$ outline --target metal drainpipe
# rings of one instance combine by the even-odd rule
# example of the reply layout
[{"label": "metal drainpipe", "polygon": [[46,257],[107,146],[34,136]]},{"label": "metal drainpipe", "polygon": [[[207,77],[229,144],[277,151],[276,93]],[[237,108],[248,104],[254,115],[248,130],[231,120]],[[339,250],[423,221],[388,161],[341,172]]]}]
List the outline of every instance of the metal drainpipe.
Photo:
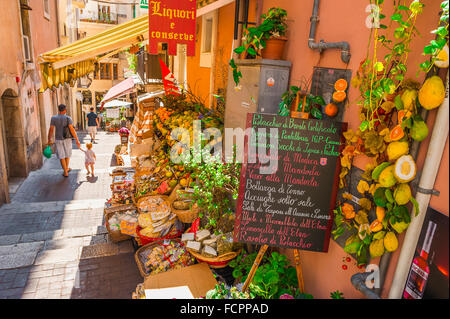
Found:
[{"label": "metal drainpipe", "polygon": [[[372,273],[368,272],[362,273],[355,273],[351,278],[351,283],[357,290],[361,291],[364,295],[370,299],[381,299],[381,294],[385,279],[388,267],[389,266],[392,254],[391,252],[387,252],[380,258],[379,267],[379,281],[380,287],[373,290],[368,288],[365,284],[368,275]],[[410,154],[416,161],[417,157],[419,148],[421,142],[414,141],[411,146],[411,150]],[[428,110],[422,109],[420,116],[426,121],[428,114]],[[419,176],[417,176],[412,183],[416,184]]]},{"label": "metal drainpipe", "polygon": [[402,247],[389,294],[389,299],[400,299],[407,279],[411,263],[422,228],[428,206],[431,199],[431,193],[435,183],[436,178],[442,158],[445,145],[445,141],[448,137],[449,125],[449,88],[448,84],[449,78],[449,74],[447,69],[445,98],[438,111],[426,157],[419,184],[420,191],[415,196],[416,200],[419,204],[420,213],[417,217],[413,215],[411,223],[408,228],[406,233],[404,242]]},{"label": "metal drainpipe", "polygon": [[[386,253],[380,258],[379,267],[380,288],[375,289],[376,293],[381,296],[382,288],[383,287],[388,267],[389,266],[392,254],[391,252]],[[418,153],[421,142],[415,141],[411,144],[410,154],[414,160],[417,160]],[[420,116],[424,119],[425,123],[428,116],[428,112],[426,109],[422,108]],[[417,185],[419,177],[419,173],[412,182],[412,185]]]},{"label": "metal drainpipe", "polygon": [[[385,278],[392,254],[390,252],[384,254],[380,259],[379,268],[380,288],[373,290],[369,289],[365,284],[366,278],[371,273],[358,273],[354,274],[351,278],[351,282],[355,288],[363,293],[368,298],[372,299],[374,292],[377,296],[381,295],[382,288],[384,285]],[[414,141],[411,146],[410,154],[416,161],[418,156],[419,147],[421,142]],[[420,114],[426,123],[428,115],[428,111],[426,109],[422,109]],[[412,185],[418,185],[419,183],[420,175],[418,174],[412,182]],[[447,84],[448,82],[448,74],[447,76]],[[416,192],[415,198],[417,194]],[[447,91],[448,93],[448,86]],[[392,296],[389,297],[392,298]]]},{"label": "metal drainpipe", "polygon": [[328,43],[321,40],[317,44],[315,41],[316,30],[317,26],[317,22],[319,21],[318,12],[320,0],[314,0],[313,8],[313,12],[311,18],[310,17],[311,24],[309,38],[308,42],[308,46],[310,49],[319,50],[320,53],[324,50],[334,48],[341,49],[341,58],[344,63],[349,63],[351,55],[350,52],[350,46],[348,42],[342,41],[343,42]]}]

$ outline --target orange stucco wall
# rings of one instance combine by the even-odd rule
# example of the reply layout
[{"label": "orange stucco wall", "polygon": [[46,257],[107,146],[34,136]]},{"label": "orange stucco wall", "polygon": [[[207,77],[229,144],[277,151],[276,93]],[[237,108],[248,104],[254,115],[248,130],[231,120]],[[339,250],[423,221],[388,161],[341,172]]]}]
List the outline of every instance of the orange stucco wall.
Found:
[{"label": "orange stucco wall", "polygon": [[[2,17],[0,20],[0,39],[0,43],[4,45],[8,44],[8,50],[0,50],[0,90],[0,96],[4,90],[11,86],[6,86],[6,77],[11,77],[20,76],[22,71],[21,62],[23,60],[22,49],[20,39],[21,39],[20,26],[20,18],[18,6],[12,6],[10,2],[2,1],[0,3],[0,10],[2,13]],[[5,87],[2,87],[2,82],[5,82]],[[17,91],[17,85],[13,88]],[[13,81],[14,85],[16,84],[14,79]]]},{"label": "orange stucco wall", "polygon": [[[215,84],[214,89],[216,93],[218,89],[226,89],[228,74],[228,62],[231,57],[234,32],[234,26],[235,4],[231,3],[218,9],[217,43],[216,48]],[[201,96],[205,100],[207,105],[209,97],[213,92],[210,92],[210,82],[211,68],[207,67],[200,67],[200,59],[202,32],[202,17],[197,18],[196,37],[196,55],[192,57],[187,57],[187,81],[189,85],[197,95]],[[249,7],[249,22],[254,21],[255,13],[255,0],[250,0]]]},{"label": "orange stucco wall", "polygon": [[[288,45],[284,58],[294,63],[291,72],[291,85],[297,85],[302,77],[311,78],[313,66],[319,65],[325,67],[344,68],[348,67],[354,73],[365,56],[370,30],[364,25],[368,14],[365,11],[368,1],[343,0],[339,1],[321,1],[319,12],[320,21],[317,29],[316,42],[322,39],[327,42],[346,41],[350,43],[352,57],[348,66],[341,61],[339,50],[330,50],[323,52],[321,59],[318,52],[309,49],[307,45],[309,35],[310,17],[312,13],[313,1],[264,0],[263,11],[275,6],[282,7],[288,11],[289,26]],[[348,298],[363,298],[363,296],[351,286],[350,276],[359,271],[353,260],[346,271],[342,269],[343,259],[347,254],[332,240],[327,254],[306,252],[301,253],[306,290],[317,298],[329,298],[329,292],[338,289]],[[408,62],[409,71],[408,76],[419,81],[423,81],[423,74],[417,79],[416,74],[419,64],[425,59],[421,56],[422,48],[435,36],[429,33],[438,23],[439,1],[425,0],[425,8],[417,23],[417,27],[422,35],[414,40]],[[448,141],[436,184],[436,188],[441,191],[441,196],[432,199],[431,206],[447,214],[449,205],[448,194]],[[350,87],[349,92],[349,104],[343,120],[349,123],[349,128],[355,129],[359,126],[358,107],[354,102],[358,97],[358,91]],[[386,297],[388,293],[400,250],[399,248],[392,258],[382,296]],[[361,157],[354,163],[359,167],[364,168],[367,159]],[[392,2],[386,2],[384,11],[388,17],[392,7]],[[427,144],[425,141],[421,148],[421,156],[425,153]],[[428,123],[432,124],[433,114],[437,111],[432,111]],[[377,263],[379,259],[374,259],[372,263]]]}]

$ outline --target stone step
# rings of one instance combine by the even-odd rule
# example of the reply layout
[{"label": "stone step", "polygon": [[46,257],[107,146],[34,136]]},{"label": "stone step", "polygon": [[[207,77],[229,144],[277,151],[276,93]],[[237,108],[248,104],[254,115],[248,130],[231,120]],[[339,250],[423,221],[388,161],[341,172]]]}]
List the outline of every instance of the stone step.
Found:
[{"label": "stone step", "polygon": [[13,245],[8,245],[0,246],[0,270],[26,267],[32,265],[38,265],[64,263],[85,259],[111,256],[135,252],[131,240],[116,243],[110,242],[106,235],[102,241],[96,238],[93,244],[94,236],[86,236],[79,238],[69,238],[58,240],[52,240],[29,243],[21,243]]},{"label": "stone step", "polygon": [[95,236],[100,235],[107,234],[106,226],[101,225],[99,226],[83,227],[73,228],[59,229],[52,231],[46,231],[30,233],[20,234],[6,235],[0,236],[0,246],[10,245],[14,245],[20,243],[43,242],[47,241],[64,239],[78,237]]},{"label": "stone step", "polygon": [[25,203],[21,202],[14,202],[7,204],[3,205],[0,209],[0,214],[8,214],[12,213],[16,214],[21,213],[44,212],[62,212],[78,210],[84,210],[100,208],[104,208],[105,199],[82,199],[78,200],[54,201]]}]

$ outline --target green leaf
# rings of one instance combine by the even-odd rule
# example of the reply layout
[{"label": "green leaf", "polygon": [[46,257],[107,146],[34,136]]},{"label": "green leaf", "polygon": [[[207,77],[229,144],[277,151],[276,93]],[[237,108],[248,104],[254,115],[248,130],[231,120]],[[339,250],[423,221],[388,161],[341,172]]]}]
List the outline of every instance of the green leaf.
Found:
[{"label": "green leaf", "polygon": [[274,285],[278,283],[280,278],[279,277],[278,273],[274,270],[270,270],[263,276],[264,280],[264,283],[268,285]]},{"label": "green leaf", "polygon": [[437,29],[430,32],[436,34],[437,34],[441,36],[441,37],[445,37],[448,33],[448,31],[446,27],[442,26],[441,26]]},{"label": "green leaf", "polygon": [[380,28],[383,29],[387,29],[387,26],[383,24],[380,24]]},{"label": "green leaf", "polygon": [[322,119],[323,117],[321,111],[320,112],[317,108],[313,107],[312,109],[311,107],[311,113],[314,118],[318,119]]},{"label": "green leaf", "polygon": [[386,188],[385,193],[386,198],[390,203],[394,203],[395,200],[394,200],[391,190],[388,188]]},{"label": "green leaf", "polygon": [[369,127],[369,122],[366,120],[362,122],[360,126],[360,128],[361,132],[362,132],[366,131]]},{"label": "green leaf", "polygon": [[322,96],[315,96],[313,99],[313,101],[317,104],[322,105],[326,105],[326,103]]},{"label": "green leaf", "polygon": [[400,10],[405,10],[409,11],[409,8],[405,6],[401,5],[400,4],[397,8]]},{"label": "green leaf", "polygon": [[257,52],[252,48],[254,47],[249,47],[247,51],[248,53],[254,56],[258,55],[257,54]]},{"label": "green leaf", "polygon": [[354,242],[344,247],[344,251],[350,254],[355,254],[360,248],[362,244],[359,240],[358,242]]},{"label": "green leaf", "polygon": [[397,13],[391,16],[391,20],[396,21],[401,21],[403,17],[400,13]]},{"label": "green leaf", "polygon": [[413,204],[415,211],[415,216],[419,216],[418,215],[420,212],[419,204],[414,197],[411,197],[410,200]]},{"label": "green leaf", "polygon": [[401,39],[399,38],[403,37],[405,31],[404,27],[400,27],[396,28],[394,32],[394,37],[397,39]]},{"label": "green leaf", "polygon": [[432,45],[428,45],[424,47],[423,52],[426,54],[433,54],[436,50],[436,48]]},{"label": "green leaf", "polygon": [[230,65],[232,68],[236,68],[237,67],[235,63],[234,59],[231,59],[230,61]]},{"label": "green leaf", "polygon": [[234,50],[235,53],[240,54],[244,52],[245,51],[245,47],[243,46],[241,46],[237,48]]},{"label": "green leaf", "polygon": [[384,66],[383,63],[379,62],[376,62],[374,65],[374,69],[378,72],[380,72],[384,70]]},{"label": "green leaf", "polygon": [[403,102],[400,95],[397,95],[394,99],[394,103],[395,105],[397,110],[403,110],[404,108]]}]

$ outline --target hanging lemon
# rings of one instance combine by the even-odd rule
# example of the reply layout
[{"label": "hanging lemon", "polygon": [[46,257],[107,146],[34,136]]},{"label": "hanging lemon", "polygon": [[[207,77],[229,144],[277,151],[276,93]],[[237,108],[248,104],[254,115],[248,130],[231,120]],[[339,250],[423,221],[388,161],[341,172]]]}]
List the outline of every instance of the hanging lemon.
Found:
[{"label": "hanging lemon", "polygon": [[430,110],[440,106],[444,100],[445,96],[445,88],[442,79],[438,76],[433,76],[428,78],[423,85],[419,91],[418,95],[420,104],[426,109]]},{"label": "hanging lemon", "polygon": [[401,183],[405,183],[411,181],[415,177],[417,170],[417,168],[414,160],[411,155],[404,155],[397,159],[397,160],[395,164],[394,174],[397,180]]},{"label": "hanging lemon", "polygon": [[436,59],[434,63],[437,67],[442,68],[448,68],[449,66],[449,48],[447,44],[439,51],[439,52],[436,57]]}]

